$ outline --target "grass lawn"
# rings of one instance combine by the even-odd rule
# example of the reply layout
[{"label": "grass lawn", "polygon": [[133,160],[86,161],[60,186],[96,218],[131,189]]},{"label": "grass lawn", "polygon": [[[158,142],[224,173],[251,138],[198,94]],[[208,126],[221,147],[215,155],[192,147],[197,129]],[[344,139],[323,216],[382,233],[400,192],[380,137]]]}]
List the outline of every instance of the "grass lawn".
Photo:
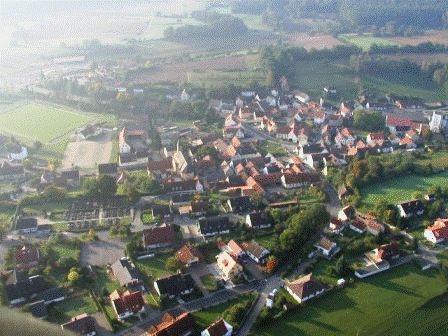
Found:
[{"label": "grass lawn", "polygon": [[95,293],[98,297],[102,296],[104,287],[109,293],[110,293],[117,289],[120,289],[121,287],[118,281],[112,281],[104,268],[95,267],[94,270],[97,276],[93,284],[94,285],[93,289]]},{"label": "grass lawn", "polygon": [[330,269],[335,265],[336,261],[336,259],[335,259],[331,261],[321,258],[319,258],[318,262],[315,264],[312,271],[313,275],[322,277],[324,282],[329,284],[336,285],[337,281],[340,277],[335,276],[330,273]]},{"label": "grass lawn", "polygon": [[66,244],[62,245],[58,244],[52,245],[52,249],[59,255],[60,258],[66,257],[64,258],[73,258],[77,260],[79,256],[79,254],[80,248],[77,246],[73,244]]},{"label": "grass lawn", "polygon": [[165,263],[167,259],[172,255],[170,254],[160,254],[150,258],[140,260],[136,260],[135,263],[136,267],[147,277],[152,281],[160,277],[171,274],[165,267]]},{"label": "grass lawn", "polygon": [[426,177],[414,175],[408,175],[375,183],[362,188],[361,192],[363,196],[363,204],[367,207],[373,207],[382,200],[384,200],[389,203],[396,204],[402,201],[411,199],[414,192],[424,192],[432,185],[437,185],[443,187],[448,187],[448,172]]},{"label": "grass lawn", "polygon": [[215,276],[212,275],[212,274],[208,274],[201,277],[201,281],[206,289],[210,291],[215,291],[217,288],[217,282]]},{"label": "grass lawn", "polygon": [[245,68],[247,69],[223,70],[197,70],[193,71],[188,74],[188,81],[200,85],[210,85],[227,84],[248,83],[252,81],[258,81],[262,82],[265,81],[265,71],[257,71],[252,68]]},{"label": "grass lawn", "polygon": [[375,44],[385,46],[389,46],[400,45],[396,42],[394,42],[387,39],[378,37],[370,36],[361,36],[356,35],[352,36],[345,36],[341,38],[343,40],[356,46],[360,48],[364,51],[368,51],[370,49],[371,45]]},{"label": "grass lawn", "polygon": [[282,335],[286,336],[307,335],[396,335],[402,334],[421,335],[443,335],[434,331],[447,330],[448,324],[446,317],[446,306],[429,301],[439,295],[445,290],[444,286],[437,276],[437,270],[421,271],[411,264],[393,269],[359,282],[345,289],[331,293],[310,303],[303,307],[286,315],[276,322],[258,328],[253,334],[259,336]]},{"label": "grass lawn", "polygon": [[238,298],[237,298],[203,310],[199,311],[193,313],[193,316],[200,330],[206,329],[209,325],[219,319],[226,310],[232,306],[238,303],[245,303],[250,300],[254,300],[255,298],[254,294],[250,293],[239,296]]},{"label": "grass lawn", "polygon": [[77,297],[67,299],[61,302],[56,304],[54,309],[50,312],[48,317],[48,321],[53,322],[59,324],[66,322],[75,316],[85,313],[91,314],[97,312],[97,308],[92,298],[87,294]]},{"label": "grass lawn", "polygon": [[448,152],[446,151],[442,151],[438,152],[435,152],[425,153],[423,158],[416,161],[419,165],[425,166],[429,164],[431,164],[434,169],[438,169],[448,167]]},{"label": "grass lawn", "polygon": [[271,250],[275,247],[276,243],[276,235],[274,232],[273,234],[256,237],[255,240],[262,246],[269,250]]}]

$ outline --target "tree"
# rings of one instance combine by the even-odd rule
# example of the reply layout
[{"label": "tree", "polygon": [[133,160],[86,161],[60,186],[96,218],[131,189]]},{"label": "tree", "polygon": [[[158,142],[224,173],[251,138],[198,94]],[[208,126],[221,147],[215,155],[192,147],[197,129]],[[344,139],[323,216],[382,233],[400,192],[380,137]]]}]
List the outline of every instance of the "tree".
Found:
[{"label": "tree", "polygon": [[359,110],[354,112],[354,126],[362,130],[372,132],[376,132],[385,129],[385,119],[380,112],[363,110]]},{"label": "tree", "polygon": [[176,256],[172,256],[166,260],[165,264],[165,268],[168,270],[175,272],[183,267],[182,263],[178,261],[175,257]]},{"label": "tree", "polygon": [[76,268],[72,268],[68,274],[67,279],[71,282],[73,283],[74,282],[79,279],[79,273],[77,269]]},{"label": "tree", "polygon": [[52,202],[56,201],[60,201],[66,199],[68,195],[66,191],[64,189],[57,187],[53,185],[49,185],[43,190],[42,195],[48,200]]},{"label": "tree", "polygon": [[279,263],[278,258],[273,255],[270,255],[267,260],[266,267],[265,265],[265,270],[268,274],[272,274],[274,270],[275,270]]},{"label": "tree", "polygon": [[343,276],[345,275],[347,270],[347,266],[346,264],[344,255],[341,255],[337,261],[335,266],[335,270],[336,272],[339,276]]},{"label": "tree", "polygon": [[111,196],[115,194],[117,188],[115,179],[112,177],[107,175],[103,175],[99,177],[97,185],[98,191],[99,194],[108,197],[106,196]]},{"label": "tree", "polygon": [[41,142],[37,140],[35,142],[34,140],[33,146],[36,150],[40,150],[41,149],[43,145],[42,142]]}]

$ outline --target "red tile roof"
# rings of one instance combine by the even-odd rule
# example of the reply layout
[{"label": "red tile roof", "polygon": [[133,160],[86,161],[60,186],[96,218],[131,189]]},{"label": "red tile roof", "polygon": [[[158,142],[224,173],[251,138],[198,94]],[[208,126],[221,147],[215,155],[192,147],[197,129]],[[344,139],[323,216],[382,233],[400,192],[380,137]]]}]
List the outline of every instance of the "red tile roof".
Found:
[{"label": "red tile roof", "polygon": [[147,170],[150,171],[158,171],[165,172],[170,169],[172,169],[172,159],[170,158],[168,158],[163,160],[157,161],[149,161],[147,165]]},{"label": "red tile roof", "polygon": [[120,314],[126,311],[131,311],[137,313],[141,311],[145,304],[142,293],[140,291],[132,292],[128,290],[122,294],[117,290],[113,291],[109,297],[111,301],[114,305],[116,309],[118,314]]},{"label": "red tile roof", "polygon": [[176,239],[176,234],[173,227],[169,225],[156,227],[144,230],[143,233],[144,246],[148,246],[160,244],[171,244],[175,243]]},{"label": "red tile roof", "polygon": [[194,331],[195,327],[195,322],[192,315],[188,312],[182,314],[177,317],[175,317],[168,313],[165,313],[161,323],[150,328],[147,333],[147,336],[180,336],[188,334],[188,332]]},{"label": "red tile roof", "polygon": [[197,248],[192,246],[188,244],[185,244],[181,249],[176,252],[175,256],[177,260],[184,264],[186,264],[190,262],[195,258],[197,258],[200,262],[204,260],[202,253]]},{"label": "red tile roof", "polygon": [[221,336],[225,335],[228,331],[223,319],[219,319],[221,320],[216,321],[207,328],[208,334],[209,332],[209,336]]}]

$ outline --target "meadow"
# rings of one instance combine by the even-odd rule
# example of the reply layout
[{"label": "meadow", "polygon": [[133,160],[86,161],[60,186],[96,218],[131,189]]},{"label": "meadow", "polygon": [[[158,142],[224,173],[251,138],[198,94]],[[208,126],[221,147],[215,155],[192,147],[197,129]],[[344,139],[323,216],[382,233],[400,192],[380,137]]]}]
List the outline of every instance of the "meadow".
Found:
[{"label": "meadow", "polygon": [[380,46],[395,46],[395,45],[399,46],[400,44],[398,42],[383,38],[371,36],[348,35],[347,35],[340,37],[343,41],[354,45],[360,48],[364,51],[368,51],[370,49],[371,45],[376,44]]},{"label": "meadow", "polygon": [[448,174],[447,172],[427,177],[415,175],[408,175],[392,179],[381,181],[361,188],[361,192],[363,196],[363,204],[367,207],[373,207],[381,201],[383,200],[389,203],[394,204],[411,199],[414,192],[424,192],[431,186],[436,185],[434,186],[448,187]]},{"label": "meadow", "polygon": [[277,321],[259,327],[253,332],[254,336],[295,335],[385,335],[442,335],[448,326],[448,321],[446,317],[446,304],[437,297],[447,289],[437,276],[438,270],[419,271],[413,264],[396,268],[356,283],[344,289],[328,294],[309,303],[295,311],[290,312]]}]

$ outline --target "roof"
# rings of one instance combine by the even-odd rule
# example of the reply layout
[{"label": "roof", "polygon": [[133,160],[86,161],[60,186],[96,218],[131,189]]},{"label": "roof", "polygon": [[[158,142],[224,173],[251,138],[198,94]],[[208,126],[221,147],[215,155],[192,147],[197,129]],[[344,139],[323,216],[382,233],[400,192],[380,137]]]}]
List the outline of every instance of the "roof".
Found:
[{"label": "roof", "polygon": [[180,249],[176,252],[175,256],[177,260],[184,264],[188,264],[191,260],[197,258],[201,262],[204,258],[201,252],[196,247],[189,245],[191,244],[186,244]]},{"label": "roof", "polygon": [[9,302],[13,301],[17,299],[23,298],[27,299],[36,294],[40,293],[46,289],[46,285],[44,280],[39,274],[34,276],[30,277],[20,280],[15,279],[17,283],[5,286],[6,294]]},{"label": "roof", "polygon": [[160,324],[151,327],[148,331],[147,336],[179,336],[186,335],[190,332],[194,330],[196,325],[194,320],[192,316],[189,312],[187,312],[175,317],[169,313],[165,313]]},{"label": "roof", "polygon": [[98,164],[98,173],[101,174],[116,174],[118,171],[118,164],[116,163],[106,163],[102,164]]},{"label": "roof", "polygon": [[5,161],[4,160],[0,166],[0,176],[4,176],[23,175],[25,171],[24,172],[24,167],[21,165],[12,165]]},{"label": "roof", "polygon": [[207,200],[198,200],[200,201],[195,201],[191,202],[191,207],[192,213],[204,212],[208,210],[209,208],[209,204]]},{"label": "roof", "polygon": [[207,329],[209,336],[224,336],[228,331],[225,321],[222,319],[220,319],[211,324]]},{"label": "roof", "polygon": [[138,291],[135,292],[127,291],[122,294],[117,290],[116,290],[109,295],[110,299],[113,304],[114,305],[118,315],[119,315],[127,311],[132,311],[130,312],[136,313],[140,311],[145,305],[143,297],[142,292]]},{"label": "roof", "polygon": [[274,225],[274,220],[270,212],[262,211],[255,211],[257,212],[253,212],[248,215],[250,217],[251,225],[254,227],[269,225],[271,226]]},{"label": "roof", "polygon": [[138,271],[128,258],[121,258],[112,264],[111,267],[114,274],[121,286],[125,286],[137,280],[141,280],[140,275]]},{"label": "roof", "polygon": [[408,214],[419,212],[424,210],[424,206],[421,200],[411,200],[411,201],[407,201],[399,204],[405,213]]},{"label": "roof", "polygon": [[39,252],[38,248],[31,246],[24,246],[21,248],[16,249],[15,259],[17,266],[30,264],[38,262],[39,258]]},{"label": "roof", "polygon": [[245,211],[249,210],[253,206],[249,197],[247,196],[239,196],[241,197],[236,197],[229,199],[229,201],[233,209],[233,211],[239,212],[241,211]]},{"label": "roof", "polygon": [[320,177],[318,174],[308,173],[303,173],[295,174],[291,173],[290,173],[283,174],[285,184],[291,184],[308,182],[309,183],[315,183],[320,181]]},{"label": "roof", "polygon": [[165,295],[163,294],[178,296],[183,292],[194,288],[194,281],[191,275],[187,274],[177,273],[178,274],[171,275],[157,279],[155,282],[159,290],[160,295]]},{"label": "roof", "polygon": [[221,216],[217,217],[208,217],[199,219],[199,225],[201,234],[210,234],[218,232],[226,231],[231,229],[231,225],[228,217],[224,216]]},{"label": "roof", "polygon": [[40,300],[30,304],[30,308],[31,314],[35,317],[39,318],[43,318],[47,316],[49,314],[48,313],[45,302],[44,300]]},{"label": "roof", "polygon": [[147,165],[147,170],[150,171],[156,171],[165,172],[170,169],[172,169],[172,158],[168,158],[163,160],[157,161],[149,161]]},{"label": "roof", "polygon": [[17,230],[23,230],[37,227],[37,219],[33,217],[22,217],[17,220],[15,228]]},{"label": "roof", "polygon": [[440,219],[440,218],[435,221],[433,225],[428,227],[426,230],[431,231],[437,240],[438,239],[448,239],[448,219]]},{"label": "roof", "polygon": [[95,321],[93,317],[85,313],[82,314],[74,317],[69,321],[63,324],[61,327],[68,330],[85,335],[90,333],[92,332],[96,332],[95,325]]},{"label": "roof", "polygon": [[252,241],[244,243],[243,244],[243,249],[249,252],[256,257],[259,258],[263,257],[263,255],[265,255],[270,252],[267,249],[260,245],[254,240],[252,240]]},{"label": "roof", "polygon": [[160,245],[167,244],[171,244],[175,243],[176,239],[176,234],[174,228],[170,225],[166,225],[157,227],[147,229],[143,231],[143,236],[144,246]]},{"label": "roof", "polygon": [[235,240],[232,240],[227,243],[227,246],[231,253],[236,257],[238,257],[243,251],[242,249]]},{"label": "roof", "polygon": [[79,179],[80,176],[79,171],[80,170],[66,170],[61,172],[61,176],[64,180],[71,179]]},{"label": "roof", "polygon": [[43,291],[39,294],[39,298],[45,301],[46,302],[50,302],[57,299],[64,298],[66,297],[65,291],[63,287],[55,287]]},{"label": "roof", "polygon": [[321,291],[325,289],[323,285],[322,285],[311,273],[307,275],[294,281],[289,283],[287,286],[295,295],[302,299],[310,296],[311,295]]},{"label": "roof", "polygon": [[332,241],[325,237],[322,237],[316,245],[328,251],[329,251],[335,247],[336,243],[332,242]]},{"label": "roof", "polygon": [[[234,269],[232,268],[238,265],[238,264],[235,260],[228,252],[224,251],[217,255],[217,264],[222,266],[219,267],[224,270],[229,270]],[[228,274],[231,273],[227,271],[223,272]]]}]

